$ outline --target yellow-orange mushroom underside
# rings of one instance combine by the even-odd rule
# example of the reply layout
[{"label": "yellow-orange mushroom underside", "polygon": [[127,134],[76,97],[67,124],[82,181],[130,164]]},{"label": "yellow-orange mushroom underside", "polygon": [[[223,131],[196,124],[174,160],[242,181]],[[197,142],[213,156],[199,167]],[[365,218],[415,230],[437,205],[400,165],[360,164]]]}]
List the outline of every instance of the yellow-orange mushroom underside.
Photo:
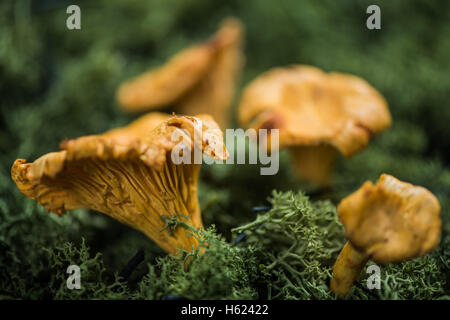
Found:
[{"label": "yellow-orange mushroom underside", "polygon": [[[62,151],[46,154],[32,163],[27,163],[22,159],[17,159],[12,168],[12,177],[22,193],[41,204],[49,211],[61,215],[67,210],[87,208],[107,214],[117,220],[143,232],[167,252],[176,254],[180,248],[190,250],[199,243],[195,238],[187,235],[188,230],[179,226],[174,230],[164,229],[166,224],[163,218],[177,217],[195,228],[202,228],[202,223],[197,196],[197,183],[200,164],[174,164],[171,159],[171,152],[180,141],[184,143],[189,151],[198,148],[212,157],[225,159],[228,153],[213,152],[207,147],[212,144],[224,147],[221,132],[210,116],[191,117],[183,116],[173,116],[159,125],[146,136],[140,139],[131,139],[129,143],[117,143],[117,134],[112,138],[100,135],[83,137],[66,142]],[[200,141],[194,141],[194,132],[200,128]],[[209,134],[207,140],[202,133],[212,129],[216,134]],[[181,139],[175,142],[172,137],[175,131]],[[202,118],[202,127],[196,126]]]}]

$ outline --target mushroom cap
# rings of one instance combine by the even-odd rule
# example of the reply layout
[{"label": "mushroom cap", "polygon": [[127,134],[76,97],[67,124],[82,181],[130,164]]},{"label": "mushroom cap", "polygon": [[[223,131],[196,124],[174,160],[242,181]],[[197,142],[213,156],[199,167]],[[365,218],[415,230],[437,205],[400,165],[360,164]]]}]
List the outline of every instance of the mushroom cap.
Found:
[{"label": "mushroom cap", "polygon": [[231,104],[235,90],[237,80],[243,65],[242,43],[243,39],[243,26],[237,19],[227,18],[222,23],[218,31],[208,40],[200,44],[192,46],[178,53],[167,61],[163,66],[150,70],[122,84],[119,88],[117,94],[117,99],[122,108],[128,111],[144,111],[156,108],[174,105],[181,114],[189,114],[210,113],[221,126],[226,125],[228,118],[228,108]]},{"label": "mushroom cap", "polygon": [[280,147],[303,145],[312,146],[322,144],[334,145],[344,156],[350,156],[367,145],[372,135],[382,131],[389,127],[391,123],[391,117],[385,100],[373,87],[364,80],[356,76],[338,73],[326,73],[317,68],[303,65],[295,65],[289,67],[273,69],[263,74],[254,80],[245,88],[239,108],[239,120],[244,126],[259,129],[280,129]]},{"label": "mushroom cap", "polygon": [[206,73],[213,57],[214,48],[207,44],[200,44],[188,48],[176,54],[163,66],[148,71],[136,77],[121,84],[117,92],[117,99],[122,109],[133,112],[146,111],[169,105],[173,103],[197,83]]},{"label": "mushroom cap", "polygon": [[177,104],[179,111],[185,114],[190,114],[207,113],[212,115],[219,125],[224,129],[229,122],[229,108],[232,102],[237,83],[244,63],[244,57],[242,48],[244,28],[238,19],[228,18],[223,21],[219,30],[209,41],[210,45],[215,46],[214,55],[209,68],[205,75],[201,78],[199,82],[180,99]]},{"label": "mushroom cap", "polygon": [[337,209],[339,218],[344,225],[347,238],[355,248],[377,262],[384,263],[398,262],[422,256],[434,249],[439,243],[441,229],[440,206],[439,202],[435,196],[425,188],[401,181],[388,174],[382,174],[375,186],[369,181],[365,182],[361,188],[341,201]]},{"label": "mushroom cap", "polygon": [[[225,148],[219,127],[209,115],[199,115],[198,117],[174,116],[156,126],[149,134],[138,139],[121,140],[117,143],[120,130],[131,136],[129,128],[110,131],[103,135],[81,137],[64,143],[62,151],[49,153],[28,164],[24,159],[17,159],[12,166],[11,174],[20,191],[29,198],[34,199],[49,211],[61,215],[67,210],[82,208],[89,208],[106,214],[141,231],[154,240],[166,251],[176,254],[179,247],[189,250],[198,243],[193,237],[185,237],[186,230],[176,230],[176,237],[172,237],[167,232],[161,232],[165,224],[161,216],[172,217],[181,214],[186,216],[190,215],[190,225],[198,228],[202,226],[197,196],[197,182],[200,164],[174,164],[169,153],[181,142],[190,150],[197,148],[212,157],[218,159],[226,159],[228,155]],[[129,126],[133,129],[141,128],[141,119]],[[222,146],[225,152],[213,152]],[[183,140],[173,140],[174,133]],[[216,149],[209,148],[212,144]]]}]

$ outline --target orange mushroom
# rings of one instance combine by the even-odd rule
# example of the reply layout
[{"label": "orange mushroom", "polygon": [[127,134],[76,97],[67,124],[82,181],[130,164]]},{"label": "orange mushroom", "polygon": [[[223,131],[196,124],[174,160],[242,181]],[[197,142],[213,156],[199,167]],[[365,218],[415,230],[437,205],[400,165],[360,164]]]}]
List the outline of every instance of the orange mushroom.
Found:
[{"label": "orange mushroom", "polygon": [[239,108],[239,120],[243,126],[258,129],[279,129],[279,148],[288,147],[291,152],[294,167],[301,178],[320,185],[330,184],[335,161],[338,151],[348,158],[366,146],[373,136],[389,127],[391,123],[391,117],[385,100],[376,90],[365,81],[355,76],[337,73],[326,73],[315,67],[297,65],[283,68],[276,68],[265,73],[254,80],[245,88]]},{"label": "orange mushroom", "polygon": [[339,218],[344,225],[348,241],[339,255],[333,269],[333,276],[330,287],[333,292],[340,296],[346,295],[358,278],[363,267],[370,258],[379,263],[396,263],[426,255],[438,245],[441,231],[440,204],[436,197],[425,188],[401,181],[390,175],[382,174],[375,185],[368,181],[358,190],[341,201],[337,209]]},{"label": "orange mushroom", "polygon": [[124,110],[134,112],[146,111],[157,108],[173,105],[178,113],[189,114],[210,113],[223,128],[228,122],[228,113],[233,97],[238,77],[243,64],[242,42],[243,38],[243,28],[241,23],[236,19],[229,18],[224,21],[216,34],[206,42],[190,47],[176,54],[164,65],[158,68],[150,70],[122,84],[119,88],[117,94],[117,99],[120,105]]},{"label": "orange mushroom", "polygon": [[[183,152],[191,151],[196,148],[214,158],[225,159],[228,155],[224,146],[220,129],[208,114],[196,117],[180,116],[173,116],[158,125],[147,135],[135,139],[130,129],[142,129],[142,119],[126,128],[108,132],[103,135],[81,137],[64,143],[64,150],[44,155],[32,163],[28,163],[23,159],[17,159],[12,168],[12,177],[21,192],[28,197],[35,200],[49,211],[61,215],[67,210],[86,208],[98,211],[143,232],[167,252],[176,254],[180,248],[191,250],[199,243],[195,237],[187,235],[187,231],[179,225],[202,228],[202,221],[197,196],[197,184],[200,164],[191,163],[174,164],[171,152],[181,144]],[[216,149],[222,147],[224,152],[215,152],[211,145]],[[174,136],[181,138],[174,140]]]}]

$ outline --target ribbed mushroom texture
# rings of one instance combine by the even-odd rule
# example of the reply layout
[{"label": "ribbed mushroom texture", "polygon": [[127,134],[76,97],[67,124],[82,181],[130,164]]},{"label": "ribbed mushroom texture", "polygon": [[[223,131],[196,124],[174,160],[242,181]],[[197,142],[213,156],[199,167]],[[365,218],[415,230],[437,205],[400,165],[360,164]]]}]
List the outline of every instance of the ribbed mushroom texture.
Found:
[{"label": "ribbed mushroom texture", "polygon": [[315,67],[300,65],[288,67],[272,69],[253,80],[244,90],[239,107],[239,120],[244,127],[258,129],[279,129],[279,148],[287,147],[290,149],[295,169],[300,177],[320,185],[330,184],[337,150],[348,158],[366,146],[374,135],[391,126],[391,116],[385,100],[372,86],[362,79],[352,75],[337,73],[326,73]]},{"label": "ribbed mushroom texture", "polygon": [[[202,221],[197,196],[197,184],[200,165],[184,163],[176,165],[172,160],[171,151],[182,145],[183,152],[192,151],[196,148],[202,152],[216,159],[226,159],[228,154],[223,143],[222,133],[212,118],[206,114],[197,117],[181,116],[173,116],[162,122],[144,136],[136,139],[136,134],[146,130],[143,122],[151,123],[163,120],[164,116],[158,114],[138,120],[126,128],[110,131],[103,135],[89,136],[67,141],[63,145],[64,150],[44,155],[32,163],[28,163],[23,159],[17,159],[12,168],[12,177],[23,194],[41,204],[49,211],[61,215],[67,210],[87,208],[106,214],[117,220],[143,232],[167,252],[177,255],[179,248],[190,250],[199,244],[196,238],[187,234],[189,231],[179,225],[202,228]],[[178,141],[172,137],[179,137]]]},{"label": "ribbed mushroom texture", "polygon": [[118,102],[124,110],[134,112],[146,111],[157,108],[174,106],[177,112],[188,115],[203,113],[210,113],[222,128],[228,124],[229,110],[243,63],[242,43],[243,39],[243,26],[237,19],[227,18],[221,25],[220,29],[206,42],[192,46],[178,53],[172,57],[162,66],[148,71],[122,84],[119,88],[117,94]]},{"label": "ribbed mushroom texture", "polygon": [[333,278],[331,282],[331,290],[341,296],[346,295],[353,285],[367,261],[371,259],[379,263],[396,263],[426,255],[438,245],[441,231],[440,204],[436,197],[425,188],[401,181],[387,174],[383,174],[375,185],[368,181],[358,190],[341,201],[337,209],[339,217],[344,226],[348,241],[341,252],[333,269]]}]

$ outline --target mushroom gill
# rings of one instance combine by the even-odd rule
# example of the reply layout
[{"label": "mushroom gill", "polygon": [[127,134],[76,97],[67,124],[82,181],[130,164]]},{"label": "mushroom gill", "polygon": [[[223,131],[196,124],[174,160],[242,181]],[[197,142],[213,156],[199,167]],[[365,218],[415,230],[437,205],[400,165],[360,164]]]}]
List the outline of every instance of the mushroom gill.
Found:
[{"label": "mushroom gill", "polygon": [[[182,143],[184,152],[197,150],[217,159],[226,159],[228,154],[224,146],[220,129],[210,116],[202,115],[197,117],[173,116],[156,126],[150,133],[137,139],[133,138],[132,130],[118,129],[102,135],[82,137],[63,143],[64,150],[47,154],[28,164],[24,159],[17,159],[11,169],[12,177],[21,192],[28,197],[35,200],[49,211],[61,215],[68,210],[80,208],[87,208],[106,214],[119,221],[141,231],[166,251],[172,254],[177,254],[179,249],[191,250],[199,244],[196,238],[187,234],[189,231],[179,225],[202,228],[202,222],[197,195],[197,184],[200,164],[192,163],[174,164],[171,153]],[[120,131],[127,133],[129,138],[121,139]],[[168,220],[180,222],[168,226]],[[212,149],[210,145],[214,145],[216,152]],[[141,127],[135,124],[134,129]],[[207,135],[211,131],[215,133]]]},{"label": "mushroom gill", "polygon": [[300,178],[322,185],[330,184],[337,151],[348,158],[367,146],[372,137],[390,126],[391,118],[387,104],[382,96],[364,80],[355,76],[337,73],[326,73],[315,67],[296,65],[288,67],[273,69],[256,78],[245,88],[239,108],[239,121],[243,126],[256,129],[279,129],[279,148],[287,147],[291,152],[294,167]]}]

